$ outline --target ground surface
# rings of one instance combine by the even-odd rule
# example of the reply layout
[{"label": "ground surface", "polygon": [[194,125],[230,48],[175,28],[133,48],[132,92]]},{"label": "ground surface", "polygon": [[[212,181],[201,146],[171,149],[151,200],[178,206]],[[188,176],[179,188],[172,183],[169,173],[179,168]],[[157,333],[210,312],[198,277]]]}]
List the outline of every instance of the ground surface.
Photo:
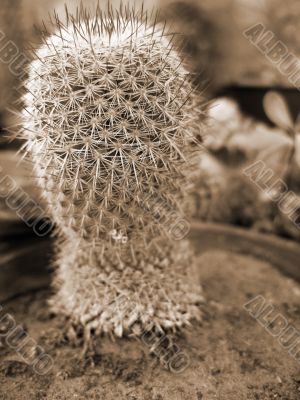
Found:
[{"label": "ground surface", "polygon": [[96,354],[92,356],[80,357],[80,348],[70,346],[63,335],[64,328],[59,321],[49,315],[45,304],[50,291],[43,291],[10,301],[4,308],[14,316],[16,321],[26,327],[29,333],[54,358],[54,366],[50,372],[43,376],[38,375],[18,357],[16,353],[3,345],[0,354],[0,400],[31,400],[46,399],[51,400],[92,399],[110,400],[114,399],[143,400],[253,400],[286,399],[284,400],[300,399],[300,366],[259,323],[244,310],[243,305],[257,295],[261,295],[288,319],[289,323],[299,331],[300,301],[300,286],[290,279],[283,276],[267,263],[244,255],[238,255],[223,251],[207,251],[199,257],[199,272],[207,302],[203,307],[203,322],[194,325],[182,335],[173,338],[181,350],[187,353],[191,361],[189,367],[179,374],[172,373],[163,367],[155,357],[151,356],[146,345],[137,340],[119,340],[113,344],[108,338],[102,338],[95,344]]}]

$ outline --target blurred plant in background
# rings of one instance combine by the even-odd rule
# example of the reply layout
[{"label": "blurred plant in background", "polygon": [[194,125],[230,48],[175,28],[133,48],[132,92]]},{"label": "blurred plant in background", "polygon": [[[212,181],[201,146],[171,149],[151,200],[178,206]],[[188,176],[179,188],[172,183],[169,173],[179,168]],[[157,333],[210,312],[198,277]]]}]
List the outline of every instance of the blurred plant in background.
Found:
[{"label": "blurred plant in background", "polygon": [[244,115],[240,110],[236,102],[228,98],[219,98],[212,103],[210,113],[211,123],[206,143],[207,153],[199,162],[199,167],[197,179],[197,190],[194,194],[194,215],[202,220],[241,225],[259,230],[285,235],[300,240],[300,230],[295,226],[272,200],[280,193],[273,193],[269,196],[246,177],[243,171],[250,165],[260,160],[273,172],[272,183],[279,179],[285,183],[288,189],[293,191],[298,198],[300,208],[300,147],[299,124],[292,119],[285,99],[276,92],[268,92],[264,98],[264,109],[266,114],[275,127],[271,127]]}]

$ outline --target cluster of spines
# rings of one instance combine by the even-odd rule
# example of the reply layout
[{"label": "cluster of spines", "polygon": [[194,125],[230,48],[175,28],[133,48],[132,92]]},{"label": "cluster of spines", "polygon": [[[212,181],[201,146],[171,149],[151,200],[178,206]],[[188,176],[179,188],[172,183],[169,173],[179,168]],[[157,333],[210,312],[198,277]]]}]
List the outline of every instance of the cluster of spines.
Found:
[{"label": "cluster of spines", "polygon": [[[173,244],[168,229],[174,218],[181,218],[186,210],[186,197],[190,189],[189,172],[193,167],[193,153],[198,151],[197,139],[205,112],[201,96],[196,92],[191,78],[174,48],[164,25],[151,21],[145,12],[121,8],[117,11],[109,10],[104,16],[98,8],[94,17],[81,7],[75,17],[68,14],[65,25],[55,16],[53,23],[56,32],[50,36],[45,32],[42,46],[34,52],[23,99],[26,105],[23,115],[26,143],[25,148],[33,161],[37,175],[51,214],[63,239],[63,243],[58,243],[56,284],[58,291],[52,302],[52,308],[69,316],[78,324],[96,328],[98,333],[114,331],[118,335],[126,329],[126,314],[116,323],[112,312],[104,322],[105,298],[114,299],[115,289],[128,292],[128,299],[140,284],[156,286],[153,294],[148,293],[150,297],[136,321],[142,326],[153,310],[157,325],[179,327],[200,314],[196,304],[202,299],[200,285],[188,286],[188,270],[192,264],[192,253]],[[101,311],[101,315],[93,315],[94,306]],[[155,257],[161,250],[163,255],[157,262]],[[92,321],[92,325],[86,324],[86,319]],[[141,276],[136,280],[139,268]]]},{"label": "cluster of spines", "polygon": [[[123,8],[104,15],[98,8],[95,19],[81,8],[76,17],[67,16],[67,24],[63,25],[55,16],[56,34],[45,38],[45,43],[36,53],[36,60],[32,65],[25,98],[26,110],[27,145],[36,162],[42,186],[46,188],[46,196],[59,227],[69,235],[71,231],[94,246],[98,243],[113,243],[111,232],[118,232],[119,236],[136,246],[144,238],[151,239],[166,234],[166,226],[159,220],[169,220],[176,210],[179,216],[184,213],[180,206],[185,196],[186,171],[202,114],[190,77],[165,34],[165,26],[148,25],[147,14]],[[154,208],[159,208],[159,218],[152,218]]]},{"label": "cluster of spines", "polygon": [[125,259],[118,261],[115,252],[107,251],[104,256],[104,260],[100,260],[100,254],[94,253],[91,260],[85,251],[73,253],[73,243],[64,243],[64,249],[61,248],[57,258],[58,270],[55,282],[57,293],[51,300],[50,304],[55,313],[67,315],[71,324],[77,329],[84,329],[86,339],[92,331],[96,336],[103,333],[119,337],[124,335],[139,336],[145,332],[154,329],[161,332],[170,330],[174,332],[190,324],[191,320],[201,318],[200,304],[203,303],[202,289],[197,277],[191,249],[187,240],[174,244],[165,243],[164,248],[150,253],[146,257],[141,254],[137,255],[135,263],[129,262]]}]

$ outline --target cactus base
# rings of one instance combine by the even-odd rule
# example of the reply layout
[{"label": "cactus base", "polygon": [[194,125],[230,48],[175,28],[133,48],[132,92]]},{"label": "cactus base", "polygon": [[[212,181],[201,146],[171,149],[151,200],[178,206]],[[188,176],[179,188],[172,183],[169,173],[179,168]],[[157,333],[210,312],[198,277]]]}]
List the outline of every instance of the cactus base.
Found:
[{"label": "cactus base", "polygon": [[115,268],[113,260],[113,254],[107,254],[100,260],[99,254],[90,254],[88,258],[86,253],[79,254],[74,251],[74,247],[70,243],[58,259],[59,265],[55,283],[57,294],[50,301],[52,310],[56,313],[66,315],[75,326],[82,326],[88,337],[92,331],[95,335],[105,334],[114,335],[118,337],[134,335],[139,336],[146,330],[157,329],[162,331],[175,330],[189,324],[191,319],[200,319],[201,315],[199,305],[203,300],[201,288],[195,277],[196,273],[193,262],[194,256],[187,241],[182,241],[174,246],[168,246],[147,258],[141,255],[141,260],[137,255],[134,263],[129,255],[128,261]]}]

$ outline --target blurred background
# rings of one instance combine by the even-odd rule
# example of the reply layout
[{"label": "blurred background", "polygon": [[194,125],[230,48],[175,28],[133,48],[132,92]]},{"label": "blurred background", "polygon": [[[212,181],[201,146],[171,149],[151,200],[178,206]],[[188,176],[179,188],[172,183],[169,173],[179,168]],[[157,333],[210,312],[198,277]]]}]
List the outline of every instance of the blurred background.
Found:
[{"label": "blurred background", "polygon": [[[300,241],[300,230],[297,224],[300,220],[300,125],[298,120],[300,93],[300,65],[298,59],[300,52],[300,43],[297,37],[300,21],[300,0],[219,0],[185,0],[181,1],[161,0],[146,0],[145,8],[160,8],[160,19],[166,19],[174,31],[178,33],[178,40],[183,46],[187,61],[197,80],[203,83],[202,88],[211,105],[207,127],[204,133],[206,151],[198,162],[198,168],[195,172],[195,187],[191,202],[194,218],[201,221],[235,225],[262,232],[274,234]],[[27,55],[31,45],[38,45],[40,38],[36,28],[55,9],[60,18],[64,19],[65,2],[72,13],[80,2],[72,0],[1,0],[0,19],[0,46],[2,50],[11,40],[21,54]],[[7,132],[14,121],[9,109],[18,107],[19,94],[17,89],[22,81],[27,61],[22,60],[17,73],[12,73],[11,65],[2,57],[0,65],[0,166],[15,178],[21,186],[34,198],[40,201],[32,179],[29,164],[19,163],[15,152],[21,145],[20,141],[11,142]],[[274,179],[281,179],[299,204],[299,219],[293,219],[281,210],[275,195],[271,196],[252,182],[243,171],[257,161],[261,161],[274,172]],[[291,63],[282,72],[274,54],[268,55],[269,50],[280,43]],[[0,205],[0,221],[18,221],[16,214],[3,201]],[[93,9],[97,2],[93,0],[83,0],[83,4]],[[108,2],[100,0],[100,5],[105,7]],[[112,5],[119,5],[119,0],[112,0]],[[125,3],[135,3],[129,0]]]}]

